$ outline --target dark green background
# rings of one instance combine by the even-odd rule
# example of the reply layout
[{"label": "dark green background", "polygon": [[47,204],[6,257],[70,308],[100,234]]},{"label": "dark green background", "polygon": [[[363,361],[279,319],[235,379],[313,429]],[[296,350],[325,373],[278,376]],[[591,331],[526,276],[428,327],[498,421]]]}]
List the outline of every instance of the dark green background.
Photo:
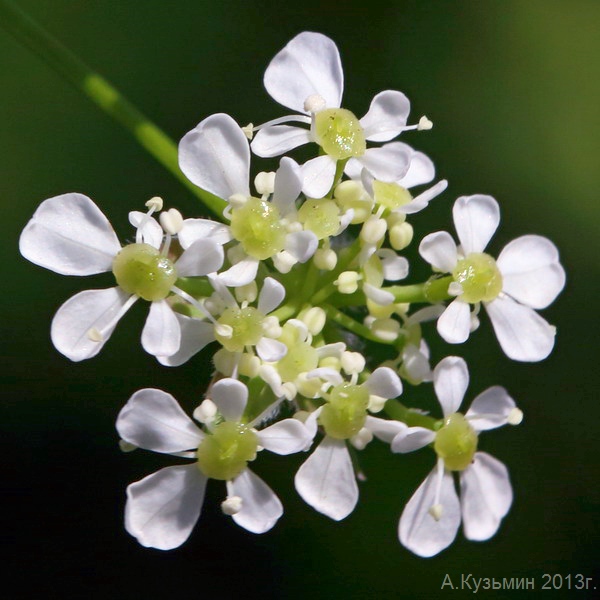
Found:
[{"label": "dark green background", "polygon": [[[174,1],[19,0],[18,4],[125,94],[176,140],[212,112],[227,112],[241,123],[260,122],[285,113],[263,91],[262,74],[272,56],[296,33],[309,29],[330,35],[340,48],[346,79],[344,105],[361,115],[376,91],[399,88],[412,100],[412,121],[426,113],[436,124],[431,132],[406,135],[404,139],[430,155],[451,187],[428,211],[413,217],[417,239],[436,229],[449,228],[452,200],[461,194],[490,193],[500,201],[503,224],[490,249],[494,253],[515,236],[534,232],[551,238],[559,247],[568,274],[566,290],[544,316],[559,327],[553,356],[538,365],[511,363],[500,352],[486,319],[467,345],[455,347],[434,343],[434,362],[454,352],[467,358],[473,377],[468,399],[492,384],[506,385],[526,414],[522,426],[483,434],[479,446],[508,464],[515,489],[515,504],[496,537],[487,543],[467,543],[460,532],[455,544],[435,559],[417,559],[398,544],[395,530],[402,507],[433,464],[427,452],[399,458],[377,442],[362,455],[367,476],[357,510],[342,523],[333,523],[310,509],[293,493],[292,477],[301,459],[262,458],[256,468],[282,497],[287,512],[271,533],[258,537],[243,531],[218,513],[224,489],[211,483],[201,520],[187,544],[170,554],[141,548],[121,527],[125,485],[171,461],[140,452],[122,456],[113,427],[117,412],[132,392],[142,387],[160,387],[173,393],[187,409],[197,404],[211,366],[208,353],[173,371],[158,366],[138,344],[146,308],[140,304],[124,319],[100,357],[73,365],[51,348],[49,322],[58,305],[78,290],[112,285],[109,276],[86,279],[61,277],[25,262],[17,252],[18,234],[42,199],[70,191],[83,192],[97,201],[123,238],[131,235],[126,213],[156,194],[191,217],[201,214],[197,201],[113,122],[0,29],[0,197],[3,307],[1,320],[2,366],[2,537],[5,542],[3,588],[15,579],[19,590],[4,597],[89,598],[323,598],[444,597],[458,593],[440,589],[446,572],[458,583],[461,573],[482,577],[535,577],[538,590],[544,573],[593,575],[600,589],[598,566],[599,475],[598,464],[598,267],[599,195],[600,2],[555,0],[342,2]],[[431,387],[407,392],[407,402],[433,407]],[[534,592],[549,597],[592,597],[591,592]],[[510,599],[520,594],[508,591],[496,594]],[[418,274],[421,262],[410,248]]]}]

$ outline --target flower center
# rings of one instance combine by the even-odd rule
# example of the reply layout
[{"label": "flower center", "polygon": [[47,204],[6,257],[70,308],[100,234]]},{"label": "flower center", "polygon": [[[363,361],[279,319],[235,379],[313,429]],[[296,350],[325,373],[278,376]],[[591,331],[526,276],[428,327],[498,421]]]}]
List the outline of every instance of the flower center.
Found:
[{"label": "flower center", "polygon": [[127,293],[134,294],[148,301],[157,301],[166,298],[177,279],[177,272],[172,261],[166,257],[161,255],[159,251],[151,245],[142,243],[125,246],[115,257],[113,261],[112,270],[118,285]]},{"label": "flower center", "polygon": [[351,112],[345,109],[337,108],[321,110],[315,114],[315,133],[317,142],[329,156],[337,160],[342,160],[363,155],[366,149],[366,139],[358,118]]},{"label": "flower center", "polygon": [[320,421],[327,434],[336,439],[347,439],[357,434],[364,425],[366,419],[369,400],[369,392],[363,387],[345,382],[334,387],[331,391],[329,399],[322,409],[320,416]]},{"label": "flower center", "polygon": [[494,259],[486,253],[473,253],[461,260],[459,260],[452,274],[455,281],[462,285],[463,293],[461,298],[467,302],[474,303],[483,301],[488,302],[493,300],[501,293],[503,283],[501,274]]},{"label": "flower center", "polygon": [[478,437],[475,431],[464,416],[459,413],[454,413],[445,419],[443,427],[437,433],[434,442],[434,449],[438,456],[443,459],[446,468],[453,471],[460,471],[465,469],[471,464],[474,455],[477,449]]},{"label": "flower center", "polygon": [[376,180],[373,183],[373,189],[375,202],[379,205],[391,210],[393,210],[411,202],[412,197],[409,191],[405,188],[395,183],[387,183]]},{"label": "flower center", "polygon": [[315,234],[319,240],[336,234],[339,228],[339,210],[337,205],[333,200],[325,199],[308,199],[303,203],[298,212],[298,219],[304,226]]},{"label": "flower center", "polygon": [[290,347],[290,345],[286,354],[277,364],[277,369],[283,381],[288,382],[292,382],[297,378],[300,373],[307,372],[317,367],[318,363],[318,355],[317,350],[307,343],[303,342]]},{"label": "flower center", "polygon": [[217,321],[221,325],[225,325],[230,332],[228,336],[219,332],[220,328],[216,328],[215,335],[216,339],[228,350],[234,352],[238,352],[243,350],[245,346],[255,345],[262,339],[264,331],[262,326],[265,316],[255,308],[251,307],[240,308],[238,307],[228,307]]},{"label": "flower center", "polygon": [[215,427],[213,431],[205,436],[197,449],[198,468],[208,477],[220,480],[230,480],[239,475],[246,467],[248,462],[255,459],[258,445],[258,439],[256,435],[250,428],[243,424],[224,421]]},{"label": "flower center", "polygon": [[261,260],[271,257],[284,248],[286,232],[280,221],[280,217],[278,209],[268,202],[251,196],[243,206],[233,209],[231,215],[231,232],[235,239],[241,242],[244,249],[248,255]]}]

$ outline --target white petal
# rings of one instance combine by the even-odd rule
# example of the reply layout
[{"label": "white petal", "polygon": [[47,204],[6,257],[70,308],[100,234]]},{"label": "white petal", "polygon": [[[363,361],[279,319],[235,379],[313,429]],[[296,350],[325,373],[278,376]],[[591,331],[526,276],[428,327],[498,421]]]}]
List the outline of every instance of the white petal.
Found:
[{"label": "white petal", "polygon": [[285,297],[285,289],[281,283],[270,277],[266,277],[265,279],[259,295],[257,307],[258,311],[265,315],[269,314],[279,306]]},{"label": "white petal", "polygon": [[216,241],[209,238],[210,239],[199,239],[195,241],[184,251],[175,264],[178,276],[186,277],[193,276],[202,276],[219,270],[223,263],[224,257],[223,248]]},{"label": "white petal", "polygon": [[142,345],[145,351],[154,356],[170,356],[174,354],[179,350],[181,338],[181,332],[178,321],[172,309],[166,300],[162,300],[150,303],[150,310],[143,329],[142,336]]},{"label": "white petal", "polygon": [[345,441],[336,439],[326,436],[308,459],[302,464],[295,477],[295,488],[304,501],[318,511],[334,520],[339,521],[348,516],[354,509],[358,500],[358,488],[351,459]]},{"label": "white petal", "polygon": [[266,126],[257,132],[251,144],[252,151],[257,155],[264,158],[278,156],[307,143],[311,142],[310,130],[301,127],[286,125]]},{"label": "white petal", "polygon": [[486,453],[476,452],[473,463],[461,473],[461,500],[464,534],[468,539],[480,541],[488,539],[496,533],[502,519],[508,512],[512,503],[513,494],[507,469],[503,463]]},{"label": "white petal", "polygon": [[272,59],[264,75],[264,86],[273,99],[284,106],[300,112],[304,112],[304,102],[311,95],[318,94],[324,99],[328,108],[336,108],[340,106],[343,89],[343,73],[337,47],[331,39],[319,33],[303,32],[294,38]]},{"label": "white petal", "polygon": [[437,322],[437,330],[441,337],[448,343],[457,344],[465,342],[469,336],[471,323],[470,314],[470,305],[457,298],[450,303]]},{"label": "white petal", "polygon": [[[312,441],[316,435],[318,431],[318,418],[322,411],[322,407],[320,407],[315,410],[309,414],[304,423],[305,426],[308,431],[310,436],[310,440]],[[310,446],[308,443],[304,450],[308,450]]]},{"label": "white petal", "polygon": [[311,436],[311,431],[297,419],[289,418],[278,422],[258,432],[259,443],[266,449],[280,455],[286,455],[302,451],[310,442],[314,436]]},{"label": "white petal", "polygon": [[375,437],[387,443],[391,443],[394,438],[402,431],[407,430],[407,425],[399,421],[377,418],[378,417],[367,416],[365,423],[365,427],[372,432]]},{"label": "white petal", "polygon": [[318,237],[311,231],[300,231],[291,233],[286,236],[285,248],[299,263],[304,263],[313,256],[318,247]]},{"label": "white petal", "polygon": [[[119,319],[137,298],[126,293],[117,287],[102,290],[90,290],[78,293],[65,302],[58,310],[52,321],[51,332],[52,341],[56,349],[71,360],[76,362],[93,357],[99,352],[110,337]],[[89,337],[90,330],[102,331],[102,341],[94,341]]]},{"label": "white petal", "polygon": [[35,264],[65,275],[89,275],[110,271],[114,257],[121,249],[118,239],[108,220],[92,200],[82,194],[71,193],[51,198],[42,202],[22,232],[19,242],[19,248],[22,255]]},{"label": "white petal", "polygon": [[399,453],[408,453],[422,448],[432,443],[435,438],[435,432],[426,428],[420,427],[410,427],[397,434],[392,441],[391,446],[392,452]]},{"label": "white petal", "polygon": [[372,141],[381,142],[391,140],[402,132],[405,126],[410,110],[410,103],[407,97],[399,91],[387,90],[376,95],[371,102],[368,113],[360,120],[366,139]]},{"label": "white petal", "polygon": [[186,249],[195,241],[201,239],[211,239],[222,246],[233,238],[228,225],[206,219],[185,219],[183,226],[178,235],[178,239],[182,247]]},{"label": "white petal", "polygon": [[437,319],[445,310],[445,306],[440,304],[428,306],[413,313],[407,320],[407,325],[409,326],[418,323],[428,322]]},{"label": "white petal", "polygon": [[288,157],[283,157],[280,162],[280,166],[276,173],[272,201],[273,205],[277,207],[282,217],[295,209],[295,202],[301,193],[303,182],[301,170],[300,166],[292,159]]},{"label": "white petal", "polygon": [[544,359],[550,354],[554,346],[556,328],[548,323],[531,308],[519,304],[507,296],[500,296],[493,301],[484,305],[491,320],[497,338],[505,354],[511,359],[524,362],[536,362]]},{"label": "white petal", "polygon": [[216,382],[211,389],[211,398],[216,405],[219,411],[227,421],[240,422],[246,406],[248,398],[248,388],[244,384],[237,380],[230,378],[224,378]]},{"label": "white petal", "polygon": [[384,290],[367,283],[364,283],[362,287],[364,293],[367,298],[378,304],[382,306],[387,306],[394,303],[395,299],[394,295],[390,292]]},{"label": "white petal", "polygon": [[471,424],[476,431],[481,431],[496,428],[506,424],[510,413],[516,406],[514,401],[503,387],[497,386],[493,386],[480,394],[474,399],[468,411],[465,416],[469,419]]},{"label": "white petal", "polygon": [[463,250],[465,255],[483,252],[498,226],[500,221],[499,206],[495,199],[490,196],[477,194],[477,195],[459,197],[453,207],[453,220]]},{"label": "white petal", "polygon": [[518,301],[533,308],[540,309],[544,308],[551,304],[563,288],[565,283],[565,272],[559,261],[558,249],[549,239],[535,235],[526,235],[512,241],[503,249],[498,258],[497,263],[503,277],[503,290]]},{"label": "white petal", "polygon": [[250,195],[249,186],[249,174],[250,152],[247,138],[235,121],[229,115],[218,113],[205,119],[183,137],[179,144],[179,166],[191,182],[223,199],[228,199],[235,194]]},{"label": "white petal", "polygon": [[393,142],[378,148],[368,148],[363,155],[356,159],[373,175],[375,179],[386,182],[394,182],[400,179],[407,173],[410,162],[410,151],[406,145],[399,142]]},{"label": "white petal", "polygon": [[397,255],[396,252],[389,249],[380,249],[377,253],[381,260],[383,271],[384,279],[390,281],[396,281],[401,280],[407,277],[409,270],[409,265],[408,261],[405,257]]},{"label": "white petal", "polygon": [[439,501],[442,506],[441,518],[436,521],[429,511],[436,502],[436,490],[438,483],[438,471],[434,469],[412,496],[401,515],[399,526],[399,539],[404,546],[419,556],[426,557],[434,556],[450,545],[455,538],[460,524],[460,504],[454,486],[452,474],[447,472],[443,476]]},{"label": "white petal", "polygon": [[368,389],[369,393],[388,399],[395,398],[402,394],[402,384],[397,374],[390,367],[380,367],[375,369],[363,385]]},{"label": "white petal", "polygon": [[148,217],[146,213],[139,211],[129,211],[129,223],[138,230],[142,223],[144,223],[141,233],[142,241],[152,246],[158,250],[163,242],[164,232],[160,224],[152,217]]},{"label": "white petal", "polygon": [[263,480],[247,468],[231,482],[231,493],[242,498],[242,509],[231,518],[240,526],[253,533],[264,533],[272,528],[283,513],[283,508],[277,496]]},{"label": "white petal", "polygon": [[409,167],[407,173],[396,183],[408,189],[412,187],[428,183],[435,177],[435,168],[431,159],[421,152],[415,151],[411,154]]},{"label": "white petal", "polygon": [[127,487],[127,502],[125,510],[125,528],[143,546],[166,550],[176,548],[185,542],[189,536],[199,517],[203,503],[207,479],[199,470],[195,464],[190,465],[166,467]]},{"label": "white petal", "polygon": [[463,399],[469,383],[469,374],[466,362],[461,357],[449,356],[440,361],[434,370],[434,388],[445,417],[458,411]]},{"label": "white petal", "polygon": [[257,353],[262,360],[268,362],[275,362],[280,360],[287,354],[287,346],[281,342],[271,338],[263,337],[256,345],[256,349]]},{"label": "white petal", "polygon": [[437,270],[444,273],[451,272],[455,267],[457,263],[457,248],[455,243],[450,234],[444,231],[440,231],[428,235],[423,238],[419,246],[419,252],[423,259],[433,266]]},{"label": "white petal", "polygon": [[226,286],[237,287],[245,285],[255,280],[259,262],[257,258],[247,257],[232,266],[227,270],[218,275],[218,280]]},{"label": "white petal", "polygon": [[175,367],[183,364],[208,344],[215,340],[214,331],[214,326],[210,323],[194,318],[189,317],[178,313],[174,313],[179,325],[181,333],[181,339],[179,348],[177,352],[169,356],[156,356],[159,363],[165,366]]},{"label": "white petal", "polygon": [[417,196],[414,197],[412,201],[398,208],[397,211],[405,214],[413,214],[422,210],[428,206],[429,202],[447,189],[448,185],[447,180],[440,180],[440,181],[428,189],[424,191]]},{"label": "white petal", "polygon": [[140,448],[162,453],[180,452],[197,448],[203,438],[203,434],[181,408],[173,396],[158,389],[143,389],[134,393],[119,413],[116,424],[117,431],[122,439]]},{"label": "white petal", "polygon": [[307,197],[316,198],[322,198],[328,193],[334,182],[336,167],[336,161],[327,155],[322,155],[308,161],[301,167],[303,180],[303,192]]}]

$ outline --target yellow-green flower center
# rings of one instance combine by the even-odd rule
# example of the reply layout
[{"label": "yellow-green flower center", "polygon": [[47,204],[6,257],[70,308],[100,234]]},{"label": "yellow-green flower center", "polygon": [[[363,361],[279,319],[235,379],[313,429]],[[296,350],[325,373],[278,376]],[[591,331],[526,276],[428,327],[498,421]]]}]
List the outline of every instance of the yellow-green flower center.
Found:
[{"label": "yellow-green flower center", "polygon": [[477,450],[478,438],[477,434],[462,413],[454,413],[445,419],[444,424],[441,429],[437,432],[434,442],[434,449],[438,456],[444,460],[444,464],[447,469],[454,471],[460,471],[465,469],[471,464],[474,455]]},{"label": "yellow-green flower center", "polygon": [[336,386],[332,389],[327,403],[323,406],[320,416],[320,422],[328,435],[336,439],[347,439],[357,434],[364,425],[367,415],[367,408],[369,401],[369,392],[363,387],[345,382]]},{"label": "yellow-green flower center", "polygon": [[242,206],[231,211],[231,232],[234,238],[240,242],[248,255],[261,260],[271,257],[282,250],[285,244],[286,232],[280,220],[279,210],[267,201],[252,197]]},{"label": "yellow-green flower center", "polygon": [[177,273],[173,262],[166,257],[161,255],[159,251],[151,245],[142,243],[136,243],[124,247],[115,257],[113,261],[112,270],[118,285],[127,293],[134,294],[148,301],[157,301],[166,298],[177,279]]},{"label": "yellow-green flower center", "polygon": [[251,307],[240,308],[238,307],[229,307],[222,314],[217,322],[221,325],[227,326],[229,336],[225,335],[220,332],[220,328],[216,328],[215,333],[216,339],[228,350],[232,352],[238,352],[243,350],[245,346],[249,346],[257,344],[263,336],[263,330],[262,326],[265,316],[255,308]]},{"label": "yellow-green flower center", "polygon": [[258,445],[258,439],[256,435],[250,428],[243,424],[224,421],[215,427],[213,431],[205,436],[197,450],[198,468],[208,477],[220,480],[230,480],[239,475],[246,467],[248,462],[255,459]]},{"label": "yellow-green flower center", "polygon": [[323,110],[315,114],[315,130],[316,140],[326,153],[336,160],[340,160],[363,155],[366,149],[366,139],[358,118],[351,112],[345,109],[337,108]]},{"label": "yellow-green flower center", "polygon": [[307,372],[318,367],[318,354],[316,349],[306,342],[302,342],[292,346],[288,346],[288,350],[286,354],[277,364],[277,369],[281,377],[284,382],[293,382],[300,373]]},{"label": "yellow-green flower center", "polygon": [[375,180],[373,183],[373,189],[375,202],[379,205],[391,210],[398,208],[412,201],[412,197],[409,191],[396,183],[388,183]]},{"label": "yellow-green flower center", "polygon": [[320,239],[335,235],[339,228],[339,210],[337,204],[333,200],[325,199],[307,199],[302,205],[298,212],[298,220],[303,223],[305,228],[310,230]]},{"label": "yellow-green flower center", "polygon": [[469,303],[486,302],[494,300],[501,293],[503,283],[502,276],[498,268],[495,260],[487,254],[483,253],[472,253],[463,259],[459,260],[452,274],[455,281],[461,284],[463,291],[461,298]]}]

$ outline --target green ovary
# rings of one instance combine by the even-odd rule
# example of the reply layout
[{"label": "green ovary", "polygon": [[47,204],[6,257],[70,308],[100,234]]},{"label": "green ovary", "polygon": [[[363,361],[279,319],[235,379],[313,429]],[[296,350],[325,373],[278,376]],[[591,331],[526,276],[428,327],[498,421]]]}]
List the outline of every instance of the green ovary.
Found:
[{"label": "green ovary", "polygon": [[288,347],[288,351],[284,357],[277,363],[277,369],[281,377],[284,382],[293,382],[299,374],[314,369],[318,366],[318,354],[316,349],[306,343],[300,343],[291,347]]},{"label": "green ovary", "polygon": [[239,308],[237,307],[228,307],[222,314],[218,321],[219,324],[231,327],[232,331],[230,336],[223,336],[216,332],[214,337],[228,350],[234,352],[238,352],[243,350],[245,346],[249,346],[257,344],[263,336],[263,331],[262,324],[265,316],[256,309],[252,307]]},{"label": "green ovary", "polygon": [[298,212],[298,218],[300,222],[304,224],[305,229],[308,229],[316,235],[319,240],[336,234],[340,226],[339,219],[339,210],[337,205],[333,200],[323,199],[308,199],[303,203]]},{"label": "green ovary", "polygon": [[256,435],[250,428],[243,424],[225,421],[216,426],[212,433],[206,435],[202,441],[197,451],[198,467],[207,477],[220,480],[230,480],[239,475],[246,467],[248,462],[255,459],[258,445],[258,439]]},{"label": "green ovary", "polygon": [[148,244],[141,243],[126,246],[117,254],[113,261],[112,270],[118,285],[127,293],[134,294],[148,301],[158,301],[166,298],[177,279],[177,273],[173,262],[164,256],[155,248]]},{"label": "green ovary", "polygon": [[363,155],[366,149],[366,139],[358,118],[351,112],[345,109],[326,109],[319,112],[315,115],[315,128],[316,140],[327,154],[337,160],[341,160]]},{"label": "green ovary", "polygon": [[452,274],[455,281],[461,284],[463,291],[461,298],[468,303],[487,302],[494,300],[501,293],[503,283],[501,274],[494,259],[486,253],[473,253],[461,260],[459,260]]},{"label": "green ovary", "polygon": [[231,211],[231,232],[235,239],[239,241],[248,255],[261,260],[271,257],[282,250],[285,244],[286,232],[280,220],[279,210],[267,201],[252,197],[242,206]]},{"label": "green ovary", "polygon": [[469,466],[477,449],[478,439],[477,434],[464,416],[459,413],[454,413],[445,419],[443,427],[437,433],[434,442],[434,449],[438,456],[443,459],[445,468],[454,471],[459,471],[463,470]]},{"label": "green ovary", "polygon": [[329,401],[323,406],[320,416],[320,422],[328,435],[336,439],[347,439],[357,434],[364,425],[367,415],[367,408],[369,401],[369,393],[365,388],[348,383],[343,383],[331,389]]},{"label": "green ovary", "polygon": [[412,197],[409,191],[405,188],[395,183],[387,183],[376,180],[373,183],[374,198],[376,203],[388,209],[393,210],[407,204],[412,201]]}]

